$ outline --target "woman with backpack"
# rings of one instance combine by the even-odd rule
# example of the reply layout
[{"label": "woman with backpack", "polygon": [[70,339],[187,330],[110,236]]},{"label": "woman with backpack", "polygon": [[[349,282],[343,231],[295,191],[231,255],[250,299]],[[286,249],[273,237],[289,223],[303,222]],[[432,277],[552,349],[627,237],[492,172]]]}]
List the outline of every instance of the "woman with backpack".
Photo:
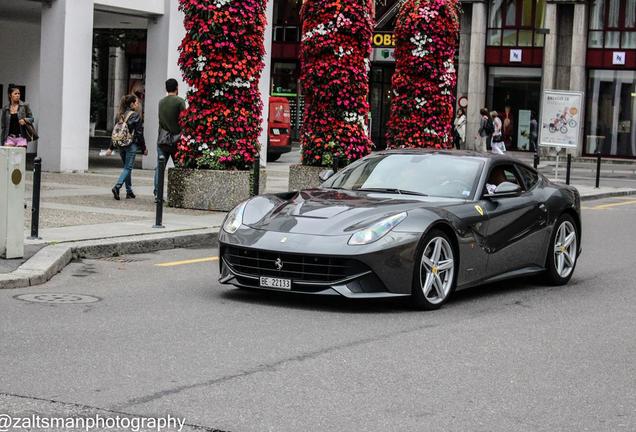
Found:
[{"label": "woman with backpack", "polygon": [[116,184],[112,189],[112,192],[115,200],[120,200],[120,190],[123,184],[125,184],[126,190],[126,199],[132,199],[136,198],[132,188],[131,176],[137,151],[141,150],[144,155],[148,155],[143,134],[143,122],[139,112],[140,108],[140,102],[136,95],[126,95],[121,99],[115,126],[112,133],[111,142],[110,146],[106,154],[111,155],[114,148],[119,150],[123,165],[123,169]]},{"label": "woman with backpack", "polygon": [[482,108],[480,111],[481,118],[479,130],[478,131],[479,135],[479,139],[477,143],[477,151],[484,153],[487,153],[488,141],[490,137],[494,131],[494,124],[489,112],[487,108]]}]

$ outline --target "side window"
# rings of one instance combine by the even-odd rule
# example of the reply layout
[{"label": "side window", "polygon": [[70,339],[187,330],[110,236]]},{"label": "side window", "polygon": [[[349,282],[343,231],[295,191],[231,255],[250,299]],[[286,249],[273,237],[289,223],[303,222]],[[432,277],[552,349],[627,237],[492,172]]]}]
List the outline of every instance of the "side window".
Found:
[{"label": "side window", "polygon": [[517,165],[519,171],[528,190],[532,189],[538,182],[539,178],[538,174],[530,169],[523,166]]},{"label": "side window", "polygon": [[509,164],[504,165],[498,165],[492,168],[490,172],[489,176],[486,182],[486,187],[484,193],[493,193],[496,187],[500,184],[504,182],[508,182],[516,184],[520,186],[524,189],[524,185],[517,173],[514,166]]}]

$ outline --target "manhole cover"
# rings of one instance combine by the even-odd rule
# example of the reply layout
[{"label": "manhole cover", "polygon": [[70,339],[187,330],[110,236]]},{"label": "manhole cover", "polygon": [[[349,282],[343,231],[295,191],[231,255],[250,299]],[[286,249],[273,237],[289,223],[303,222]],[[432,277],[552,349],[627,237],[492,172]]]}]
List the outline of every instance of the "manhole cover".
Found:
[{"label": "manhole cover", "polygon": [[88,295],[76,294],[52,293],[47,293],[45,294],[27,294],[15,296],[14,298],[28,302],[62,304],[81,304],[97,302],[101,300],[100,298]]}]

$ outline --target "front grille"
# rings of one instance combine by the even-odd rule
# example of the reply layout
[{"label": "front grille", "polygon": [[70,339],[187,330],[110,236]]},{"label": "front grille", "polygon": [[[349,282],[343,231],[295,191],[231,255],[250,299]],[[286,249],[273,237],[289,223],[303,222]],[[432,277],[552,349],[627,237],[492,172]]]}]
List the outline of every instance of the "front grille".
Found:
[{"label": "front grille", "polygon": [[[221,255],[230,266],[237,272],[242,274],[256,277],[265,276],[291,279],[295,281],[322,283],[326,284],[368,271],[368,267],[358,261],[352,259],[329,256],[282,253],[270,251],[258,250],[226,245],[221,248]],[[281,271],[276,268],[276,262],[279,258],[282,265]]]}]

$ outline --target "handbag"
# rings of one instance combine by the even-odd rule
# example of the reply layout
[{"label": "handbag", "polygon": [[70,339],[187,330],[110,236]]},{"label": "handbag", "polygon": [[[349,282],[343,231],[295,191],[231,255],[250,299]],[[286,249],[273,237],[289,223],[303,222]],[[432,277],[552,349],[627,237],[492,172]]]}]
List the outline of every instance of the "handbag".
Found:
[{"label": "handbag", "polygon": [[35,141],[39,139],[39,136],[33,124],[27,121],[25,121],[24,130],[27,136],[27,141],[30,142]]},{"label": "handbag", "polygon": [[160,149],[166,153],[173,154],[176,149],[176,145],[181,139],[181,133],[173,134],[166,130],[160,127],[158,135],[157,144]]}]

